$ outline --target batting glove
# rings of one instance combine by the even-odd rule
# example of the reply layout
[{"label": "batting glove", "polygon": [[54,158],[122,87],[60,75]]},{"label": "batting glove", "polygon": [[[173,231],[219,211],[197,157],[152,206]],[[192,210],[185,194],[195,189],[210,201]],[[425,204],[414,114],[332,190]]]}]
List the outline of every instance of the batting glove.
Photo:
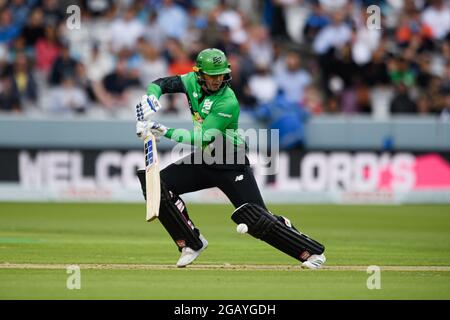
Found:
[{"label": "batting glove", "polygon": [[167,133],[168,129],[167,127],[159,123],[152,121],[148,122],[144,121],[137,121],[136,126],[136,133],[138,137],[144,140],[148,134],[148,132],[152,133],[156,138],[163,136]]},{"label": "batting glove", "polygon": [[136,126],[136,134],[140,139],[144,140],[147,135],[147,123],[143,121],[137,121]]},{"label": "batting glove", "polygon": [[151,120],[152,116],[160,109],[161,109],[161,105],[156,97],[157,96],[151,95],[149,96],[146,95],[142,96],[141,100],[136,106],[136,120],[139,121],[147,121]]},{"label": "batting glove", "polygon": [[159,123],[152,121],[151,121],[147,124],[149,125],[149,129],[155,137],[159,137],[163,136],[167,133],[168,129],[167,127]]}]

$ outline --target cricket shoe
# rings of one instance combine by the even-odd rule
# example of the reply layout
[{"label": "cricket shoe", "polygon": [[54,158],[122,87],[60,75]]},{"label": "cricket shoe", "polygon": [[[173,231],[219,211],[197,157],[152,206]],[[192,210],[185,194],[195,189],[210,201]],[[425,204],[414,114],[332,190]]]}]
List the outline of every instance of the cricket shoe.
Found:
[{"label": "cricket shoe", "polygon": [[208,245],[208,241],[200,234],[200,236],[199,237],[203,244],[202,248],[196,251],[192,249],[189,247],[183,247],[181,255],[176,265],[178,267],[184,267],[190,264],[199,256],[202,251],[206,249]]},{"label": "cricket shoe", "polygon": [[315,269],[320,269],[324,263],[325,263],[326,259],[325,255],[321,254],[322,255],[311,255],[307,260],[302,263],[302,268]]}]

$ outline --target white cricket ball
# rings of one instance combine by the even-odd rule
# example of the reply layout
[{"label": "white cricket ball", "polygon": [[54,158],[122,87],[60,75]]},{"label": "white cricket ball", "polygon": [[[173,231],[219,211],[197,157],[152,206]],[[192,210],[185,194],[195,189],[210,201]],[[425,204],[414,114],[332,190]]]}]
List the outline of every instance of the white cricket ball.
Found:
[{"label": "white cricket ball", "polygon": [[238,225],[237,226],[236,231],[241,234],[247,233],[248,231],[248,226],[246,224],[242,223]]}]

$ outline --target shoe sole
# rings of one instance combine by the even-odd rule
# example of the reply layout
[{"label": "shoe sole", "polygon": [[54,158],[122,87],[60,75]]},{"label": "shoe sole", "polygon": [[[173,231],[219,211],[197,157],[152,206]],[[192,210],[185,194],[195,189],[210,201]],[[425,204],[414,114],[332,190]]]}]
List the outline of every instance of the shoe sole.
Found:
[{"label": "shoe sole", "polygon": [[309,261],[306,261],[302,263],[301,266],[304,269],[309,269],[314,270],[321,269],[321,268],[323,264],[323,263],[318,265],[318,266],[308,262]]},{"label": "shoe sole", "polygon": [[301,267],[302,269],[315,270],[320,269],[320,267],[316,267],[304,265],[302,263]]}]

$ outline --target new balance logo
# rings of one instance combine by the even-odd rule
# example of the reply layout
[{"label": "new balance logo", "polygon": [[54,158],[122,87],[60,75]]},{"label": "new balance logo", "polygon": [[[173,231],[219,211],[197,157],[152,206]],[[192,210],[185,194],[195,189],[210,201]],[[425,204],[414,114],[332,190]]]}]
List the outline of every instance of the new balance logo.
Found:
[{"label": "new balance logo", "polygon": [[244,177],[243,175],[238,175],[240,176],[236,176],[235,181],[235,182],[240,181],[241,181],[245,178]]}]

